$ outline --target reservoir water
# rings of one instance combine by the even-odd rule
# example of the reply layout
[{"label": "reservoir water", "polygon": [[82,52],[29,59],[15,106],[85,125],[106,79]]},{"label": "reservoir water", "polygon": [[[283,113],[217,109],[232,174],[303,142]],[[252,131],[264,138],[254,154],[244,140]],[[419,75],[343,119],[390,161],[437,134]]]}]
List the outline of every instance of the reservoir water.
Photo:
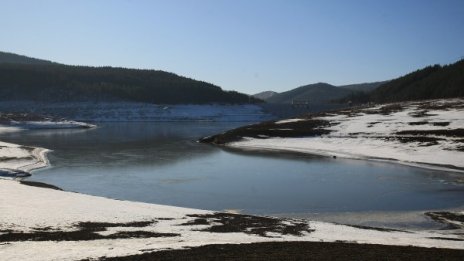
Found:
[{"label": "reservoir water", "polygon": [[97,129],[83,130],[35,130],[1,134],[0,140],[19,144],[44,147],[53,150],[48,155],[51,167],[34,172],[30,180],[46,182],[70,191],[119,199],[213,210],[232,210],[253,214],[299,216],[336,216],[341,213],[391,213],[456,208],[464,205],[464,195],[463,174],[430,170],[389,163],[276,153],[244,152],[229,150],[196,142],[197,138],[217,133],[246,123],[181,122],[145,122],[141,123],[101,123]]}]

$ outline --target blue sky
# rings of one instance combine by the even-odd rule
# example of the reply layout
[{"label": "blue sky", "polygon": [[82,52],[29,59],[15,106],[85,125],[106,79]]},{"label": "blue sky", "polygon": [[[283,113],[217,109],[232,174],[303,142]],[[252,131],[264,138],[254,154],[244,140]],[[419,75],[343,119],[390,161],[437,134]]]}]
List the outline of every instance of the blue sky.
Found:
[{"label": "blue sky", "polygon": [[320,0],[167,0],[163,1],[149,0],[96,0],[62,1],[53,0],[0,0],[0,50],[71,64],[100,66],[105,65],[163,70],[216,84],[228,90],[236,90],[250,94],[266,90],[285,91],[308,83],[325,82],[337,85],[384,80],[400,76],[430,64],[445,64],[452,63],[464,57],[464,0],[384,0],[354,0],[350,1]]}]

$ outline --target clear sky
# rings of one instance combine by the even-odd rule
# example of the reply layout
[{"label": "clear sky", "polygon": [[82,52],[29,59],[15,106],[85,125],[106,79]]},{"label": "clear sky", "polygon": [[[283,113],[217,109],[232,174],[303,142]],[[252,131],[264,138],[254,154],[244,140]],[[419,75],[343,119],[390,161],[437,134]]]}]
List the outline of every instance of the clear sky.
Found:
[{"label": "clear sky", "polygon": [[104,65],[165,70],[189,77],[213,83],[229,90],[236,90],[251,94],[266,90],[285,91],[308,83],[323,82],[339,85],[390,79],[431,64],[449,64],[464,57],[464,0],[301,0],[139,0],[59,0],[0,0],[0,50],[70,64],[100,66]]}]

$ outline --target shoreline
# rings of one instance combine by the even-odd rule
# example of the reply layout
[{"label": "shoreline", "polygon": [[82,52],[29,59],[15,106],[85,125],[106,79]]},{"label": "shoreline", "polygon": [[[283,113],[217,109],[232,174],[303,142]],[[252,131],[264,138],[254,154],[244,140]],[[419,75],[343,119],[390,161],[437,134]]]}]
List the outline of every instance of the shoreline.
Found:
[{"label": "shoreline", "polygon": [[[35,260],[68,259],[74,260],[114,258],[119,259],[138,257],[145,254],[149,255],[165,254],[167,248],[173,255],[185,253],[177,251],[202,251],[213,256],[217,253],[213,249],[220,243],[219,248],[239,248],[236,257],[244,257],[242,250],[249,249],[256,250],[271,244],[296,246],[302,242],[309,248],[318,244],[331,244],[344,241],[344,245],[335,245],[338,250],[347,248],[353,251],[380,244],[374,252],[378,254],[392,246],[402,246],[406,249],[414,249],[413,246],[426,249],[439,248],[445,253],[462,254],[464,247],[464,238],[455,230],[446,231],[436,230],[415,231],[346,225],[295,218],[282,218],[225,213],[203,210],[112,199],[53,189],[21,184],[16,180],[0,179],[0,205],[3,209],[0,213],[0,250],[2,258],[18,260]],[[26,152],[36,158],[37,163],[24,162],[30,171],[48,165],[47,149],[27,147],[9,143],[10,148],[20,149],[23,157]],[[395,252],[399,256],[403,250]],[[303,254],[295,251],[294,255]]]},{"label": "shoreline", "polygon": [[37,147],[32,151],[32,155],[37,159],[37,163],[32,164],[21,167],[21,169],[30,173],[34,171],[35,170],[46,168],[50,166],[50,163],[48,159],[47,154],[52,151],[51,150],[43,148]]},{"label": "shoreline", "polygon": [[[245,248],[250,247],[249,243],[270,242],[293,244],[300,242],[315,243],[346,242],[351,249],[363,249],[365,245],[379,244],[383,246],[402,246],[406,248],[419,247],[449,249],[464,249],[464,239],[459,234],[461,230],[427,230],[421,231],[401,230],[345,225],[301,219],[280,218],[231,214],[201,210],[110,199],[71,192],[22,185],[15,181],[0,179],[0,200],[3,210],[0,214],[0,250],[6,259],[30,259],[34,260],[65,259],[81,260],[86,258],[121,257],[165,250],[169,248],[173,251],[217,244],[230,244]],[[62,252],[63,249],[72,249],[71,252]],[[41,251],[41,256],[37,256],[37,251]]]},{"label": "shoreline", "polygon": [[24,177],[24,175],[30,176],[32,171],[48,167],[50,164],[47,155],[51,150],[39,147],[35,147],[23,146],[11,143],[7,143],[0,141],[0,153],[6,160],[0,162],[0,170],[4,170],[4,172],[8,172],[11,174],[11,178],[15,178],[15,174],[19,178]]},{"label": "shoreline", "polygon": [[371,107],[353,108],[307,115],[297,118],[275,121],[271,121],[245,126],[207,137],[201,138],[200,142],[223,146],[229,148],[248,150],[261,150],[290,152],[333,157],[390,162],[424,168],[464,173],[464,164],[462,160],[464,156],[464,119],[462,115],[464,111],[464,99],[443,99],[417,102],[410,102],[379,105]]},{"label": "shoreline", "polygon": [[232,149],[238,151],[250,152],[273,153],[284,153],[291,154],[295,153],[299,155],[314,156],[318,156],[332,158],[340,158],[354,160],[370,161],[377,162],[381,162],[393,164],[398,164],[411,167],[434,170],[449,172],[464,173],[464,167],[459,167],[442,164],[438,164],[419,162],[413,162],[403,161],[398,159],[375,157],[335,152],[330,150],[318,150],[291,148],[277,148],[262,146],[249,145],[244,145],[239,142],[224,145],[224,148],[228,149]]}]

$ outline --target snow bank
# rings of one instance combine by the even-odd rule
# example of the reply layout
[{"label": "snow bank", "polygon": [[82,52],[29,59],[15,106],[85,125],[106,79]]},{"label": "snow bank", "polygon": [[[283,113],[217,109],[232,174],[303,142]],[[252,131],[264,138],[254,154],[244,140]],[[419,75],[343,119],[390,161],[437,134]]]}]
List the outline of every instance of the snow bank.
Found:
[{"label": "snow bank", "polygon": [[131,231],[140,230],[161,233],[177,233],[176,237],[161,237],[89,240],[79,241],[13,241],[6,244],[0,244],[0,254],[4,260],[77,260],[87,258],[95,258],[105,256],[117,256],[143,253],[145,251],[155,251],[169,248],[174,249],[210,244],[231,243],[243,243],[277,241],[296,241],[333,242],[338,240],[353,241],[360,243],[369,243],[393,245],[410,245],[426,247],[434,247],[464,249],[464,244],[459,241],[436,239],[442,237],[457,239],[457,235],[446,235],[441,232],[428,231],[420,232],[379,231],[321,222],[304,221],[315,231],[298,236],[277,234],[273,237],[266,237],[239,232],[229,233],[216,233],[199,230],[210,225],[184,225],[193,218],[189,215],[211,214],[212,212],[199,210],[159,205],[116,200],[48,189],[25,186],[10,180],[0,180],[0,231],[21,231],[25,232],[51,230],[73,230],[73,226],[78,222],[126,222],[156,220],[154,224],[141,228],[114,227],[104,233],[110,234],[125,231]]}]

